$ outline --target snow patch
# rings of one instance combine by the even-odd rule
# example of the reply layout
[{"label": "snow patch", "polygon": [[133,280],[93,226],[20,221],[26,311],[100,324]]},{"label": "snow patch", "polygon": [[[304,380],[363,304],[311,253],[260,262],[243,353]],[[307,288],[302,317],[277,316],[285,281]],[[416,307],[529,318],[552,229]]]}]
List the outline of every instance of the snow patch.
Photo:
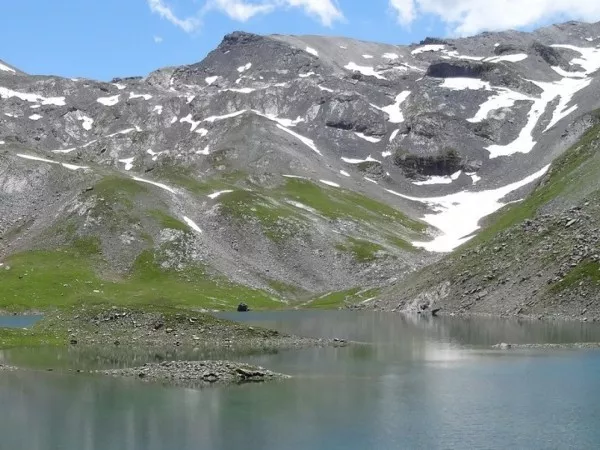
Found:
[{"label": "snow patch", "polygon": [[209,76],[211,77],[206,77],[205,80],[206,84],[210,86],[211,85],[216,82],[219,77],[217,76]]},{"label": "snow patch", "polygon": [[153,185],[169,192],[176,194],[176,191],[172,188],[164,184],[145,179],[134,176],[131,178],[136,181],[145,183]]},{"label": "snow patch", "polygon": [[112,106],[116,105],[119,101],[119,99],[120,95],[118,94],[114,96],[105,97],[101,97],[97,99],[97,102],[106,106]]},{"label": "snow patch", "polygon": [[573,59],[570,63],[573,65],[580,65],[584,70],[586,75],[589,75],[596,71],[600,68],[600,49],[592,47],[578,47],[571,45],[566,45],[556,44],[551,47],[560,48],[564,48],[580,53],[581,57]]},{"label": "snow patch", "polygon": [[114,137],[118,135],[125,135],[133,132],[136,131],[136,128],[130,128],[122,130],[121,130],[111,134],[107,135],[106,138],[110,138]]},{"label": "snow patch", "polygon": [[153,112],[155,112],[159,115],[161,115],[163,111],[163,106],[161,105],[157,105],[153,107]]},{"label": "snow patch", "polygon": [[465,174],[472,178],[471,179],[473,184],[477,184],[482,178],[478,175],[474,172],[472,173],[467,173]]},{"label": "snow patch", "polygon": [[528,54],[513,54],[509,55],[504,55],[486,58],[482,61],[487,62],[494,63],[505,62],[509,62],[516,63],[524,60],[528,58]]},{"label": "snow patch", "polygon": [[118,90],[122,90],[126,89],[127,86],[123,84],[117,83],[113,83],[113,84]]},{"label": "snow patch", "polygon": [[202,121],[209,122],[213,123],[217,121],[218,121],[236,117],[243,114],[247,112],[247,110],[243,110],[231,113],[220,116],[212,116],[205,119]]},{"label": "snow patch", "polygon": [[334,92],[334,90],[320,85],[318,85],[318,87],[321,91],[330,92]]},{"label": "snow patch", "polygon": [[13,69],[1,63],[0,64],[0,70],[3,71],[8,72],[15,73],[17,72]]},{"label": "snow patch", "polygon": [[288,200],[286,202],[291,205],[299,209],[301,209],[314,214],[318,214],[318,212],[314,209],[310,207],[299,202]]},{"label": "snow patch", "polygon": [[208,145],[207,144],[203,150],[199,150],[194,153],[207,156],[210,154],[210,146]]},{"label": "snow patch", "polygon": [[268,119],[277,123],[285,127],[293,127],[300,123],[306,121],[302,117],[298,116],[295,120],[290,119],[280,118],[272,114],[268,114],[262,113],[256,110],[250,110],[255,114]]},{"label": "snow patch", "polygon": [[226,194],[234,192],[233,190],[221,190],[223,191],[219,191],[213,192],[214,193],[208,195],[209,198],[214,200],[215,199],[224,194]]},{"label": "snow patch", "polygon": [[346,177],[350,177],[350,174],[347,172],[343,170],[340,170],[340,174]]},{"label": "snow patch", "polygon": [[135,94],[134,92],[130,92],[129,98],[130,100],[133,99],[142,98],[145,100],[150,100],[152,97],[152,95],[148,94]]},{"label": "snow patch", "polygon": [[436,52],[444,50],[445,46],[446,45],[431,44],[429,45],[425,45],[416,49],[411,52],[412,55],[416,55],[427,52]]},{"label": "snow patch", "polygon": [[361,56],[365,59],[373,59],[373,56],[368,54],[364,54]]},{"label": "snow patch", "polygon": [[195,131],[198,135],[199,133],[201,137],[206,137],[208,133],[208,130],[204,128],[200,128]]},{"label": "snow patch", "polygon": [[381,153],[382,157],[385,158],[391,156],[392,156],[392,152],[390,151],[385,151]]},{"label": "snow patch", "polygon": [[245,87],[247,88],[230,88],[221,90],[220,92],[234,92],[238,93],[247,94],[254,92],[256,89]]},{"label": "snow patch", "polygon": [[342,187],[338,184],[327,180],[318,180],[322,183],[329,186],[338,188]]},{"label": "snow patch", "polygon": [[70,164],[57,162],[57,161],[50,160],[30,155],[22,154],[17,154],[18,157],[25,159],[38,161],[56,165],[59,165],[70,170],[84,170],[89,168],[85,166],[78,166]]},{"label": "snow patch", "polygon": [[180,119],[179,122],[182,123],[189,123],[191,126],[190,132],[192,132],[198,127],[201,122],[202,121],[194,121],[192,118],[192,114],[190,113],[185,117]]},{"label": "snow patch", "polygon": [[411,91],[404,91],[396,96],[394,103],[388,106],[382,108],[375,105],[371,105],[389,115],[388,121],[395,124],[402,123],[405,121],[403,113],[401,109],[402,104],[407,100],[411,93]]},{"label": "snow patch", "polygon": [[198,225],[191,219],[186,216],[183,216],[183,219],[188,226],[195,231],[200,234],[202,234],[202,231]]},{"label": "snow patch", "polygon": [[400,129],[395,129],[391,134],[389,140],[389,142],[392,142],[397,136],[400,131]]},{"label": "snow patch", "polygon": [[124,169],[127,171],[131,170],[133,167],[134,156],[129,158],[117,160],[120,162],[125,164],[125,165]]},{"label": "snow patch", "polygon": [[63,149],[52,150],[51,152],[54,153],[68,154],[69,153],[76,150],[78,148],[74,147],[73,148]]},{"label": "snow patch", "polygon": [[473,56],[465,55],[461,55],[456,51],[448,51],[444,50],[443,52],[444,54],[453,58],[459,59],[463,59],[475,61],[481,61],[486,57]]},{"label": "snow patch", "polygon": [[312,76],[315,75],[315,72],[311,72],[313,71],[306,73],[297,75],[301,78],[307,78]]},{"label": "snow patch", "polygon": [[371,76],[376,78],[385,80],[386,78],[379,74],[373,67],[365,66],[361,66],[353,62],[349,62],[344,68],[351,71],[356,71],[366,76]]},{"label": "snow patch", "polygon": [[29,119],[35,121],[36,121],[42,118],[42,116],[38,114],[34,114],[30,116],[29,115]]},{"label": "snow patch", "polygon": [[483,81],[479,79],[471,78],[455,77],[457,78],[446,78],[440,87],[449,89],[454,90],[490,90],[491,86],[489,82]]},{"label": "snow patch", "polygon": [[360,164],[366,162],[372,162],[381,163],[381,162],[373,158],[372,158],[370,154],[367,158],[363,159],[357,159],[341,157],[341,160],[349,164]]},{"label": "snow patch", "polygon": [[527,100],[535,101],[535,99],[521,93],[504,88],[497,88],[498,94],[489,97],[488,100],[481,105],[479,110],[474,117],[467,119],[469,122],[476,123],[480,122],[486,119],[490,112],[503,108],[508,108],[513,107],[516,101]]},{"label": "snow patch", "polygon": [[319,54],[317,50],[313,48],[309,47],[306,47],[306,52],[307,52],[317,57],[319,56]]},{"label": "snow patch", "polygon": [[168,152],[164,151],[158,152],[155,152],[151,149],[149,149],[145,152],[148,154],[152,156],[152,161],[156,161],[160,155],[161,155]]},{"label": "snow patch", "polygon": [[93,125],[94,121],[93,119],[84,115],[80,115],[82,116],[78,119],[82,121],[82,127],[86,130],[88,131],[91,130]]},{"label": "snow patch", "polygon": [[12,90],[4,87],[0,87],[0,98],[5,99],[9,98],[16,97],[24,101],[32,103],[40,103],[43,105],[66,106],[65,97],[53,97],[47,98],[42,96],[38,94],[28,93],[24,93]]},{"label": "snow patch", "polygon": [[237,70],[240,73],[242,73],[248,70],[252,67],[252,63],[247,63],[246,65],[238,67]]},{"label": "snow patch", "polygon": [[368,136],[363,133],[355,132],[355,135],[362,139],[371,143],[377,143],[381,142],[382,139],[381,138],[377,138],[370,136]]},{"label": "snow patch", "polygon": [[282,176],[286,178],[295,179],[309,180],[307,179],[309,178],[302,176],[293,175],[287,174],[283,174]]},{"label": "snow patch", "polygon": [[318,149],[315,144],[314,141],[299,134],[287,128],[279,123],[276,126],[280,129],[293,136],[299,140],[314,151],[316,153],[321,156],[322,156],[322,154]]},{"label": "snow patch", "polygon": [[440,230],[442,234],[429,242],[413,242],[412,245],[434,252],[449,252],[465,242],[472,238],[472,234],[480,228],[479,221],[483,218],[497,211],[505,205],[501,200],[508,194],[540,178],[546,173],[550,166],[549,165],[522,180],[497,189],[482,191],[464,191],[440,197],[422,198],[407,196],[388,189],[385,190],[394,195],[410,200],[427,204],[435,211],[431,214],[427,214],[423,217],[424,221]]},{"label": "snow patch", "polygon": [[[546,112],[548,105],[557,98],[559,99],[558,104],[554,110],[553,115],[549,123],[544,132],[548,130],[561,120],[571,114],[577,109],[577,105],[567,107],[575,93],[590,85],[592,79],[588,78],[582,79],[565,78],[554,83],[531,81],[539,86],[543,91],[539,98],[531,98],[533,104],[528,114],[528,121],[516,139],[510,143],[505,145],[492,145],[486,148],[490,153],[490,158],[495,158],[501,156],[511,155],[517,153],[528,153],[535,147],[536,143],[533,137],[533,132],[542,116]],[[598,60],[598,68],[600,68],[600,57]]]},{"label": "snow patch", "polygon": [[412,182],[412,184],[420,186],[427,185],[450,184],[459,178],[462,172],[463,171],[459,171],[449,176],[431,176],[427,178],[427,180],[422,181]]},{"label": "snow patch", "polygon": [[395,53],[385,53],[381,56],[385,59],[394,60],[399,59],[399,55]]},{"label": "snow patch", "polygon": [[375,184],[379,184],[378,183],[377,181],[365,176],[366,177],[362,177],[367,181]]}]

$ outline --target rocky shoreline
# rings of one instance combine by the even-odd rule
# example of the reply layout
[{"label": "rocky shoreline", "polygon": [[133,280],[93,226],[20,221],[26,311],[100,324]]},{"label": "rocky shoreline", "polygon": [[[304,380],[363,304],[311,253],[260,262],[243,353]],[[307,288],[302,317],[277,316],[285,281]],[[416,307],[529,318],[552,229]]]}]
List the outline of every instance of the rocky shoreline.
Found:
[{"label": "rocky shoreline", "polygon": [[147,348],[187,348],[261,350],[302,348],[318,346],[343,346],[348,344],[344,339],[321,339],[289,335],[273,330],[217,318],[209,314],[189,310],[149,307],[142,309],[112,306],[87,306],[59,312],[43,321],[42,325],[46,332],[62,333],[66,344],[73,346],[105,346]]},{"label": "rocky shoreline", "polygon": [[491,348],[503,350],[520,349],[600,349],[600,342],[579,342],[577,343],[537,343],[523,344],[501,343],[495,345]]},{"label": "rocky shoreline", "polygon": [[250,383],[260,383],[268,381],[282,380],[291,378],[291,376],[273,372],[262,367],[236,362],[220,361],[175,361],[145,364],[139,367],[98,371],[95,373],[116,377],[135,378],[147,382],[155,382],[170,385],[189,387],[205,387],[215,385],[226,385]]}]

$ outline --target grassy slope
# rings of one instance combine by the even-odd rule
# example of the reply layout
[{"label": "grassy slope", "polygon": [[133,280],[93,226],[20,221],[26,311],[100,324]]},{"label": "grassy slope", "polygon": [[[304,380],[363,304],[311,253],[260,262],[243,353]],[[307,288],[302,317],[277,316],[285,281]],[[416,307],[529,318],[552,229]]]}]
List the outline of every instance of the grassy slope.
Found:
[{"label": "grassy slope", "polygon": [[0,271],[0,308],[11,310],[44,309],[56,306],[60,307],[80,303],[106,303],[126,305],[137,305],[156,304],[221,309],[230,309],[243,301],[251,304],[256,308],[270,308],[282,306],[280,302],[267,293],[232,283],[225,279],[207,275],[202,266],[192,267],[180,272],[161,269],[155,262],[151,252],[143,252],[137,260],[131,273],[123,279],[114,280],[102,279],[94,269],[102,264],[100,253],[77,240],[73,246],[53,251],[34,251],[13,255],[4,263],[11,269]]},{"label": "grassy slope", "polygon": [[[565,230],[565,212],[575,205],[581,205],[593,222],[600,219],[595,207],[600,197],[600,124],[591,128],[580,141],[554,162],[550,170],[537,187],[524,201],[507,206],[488,220],[489,225],[473,239],[437,263],[416,273],[407,280],[385,293],[382,298],[389,308],[408,303],[424,293],[431,293],[444,282],[449,282],[449,295],[441,303],[449,310],[488,312],[507,312],[512,308],[523,313],[567,309],[572,297],[563,293],[575,284],[591,282],[596,286],[590,291],[598,293],[597,283],[600,279],[599,266],[596,262],[585,260],[569,268],[566,274],[559,271],[577,247],[576,237],[579,232],[574,229]],[[532,223],[532,227],[523,226],[525,221]],[[524,303],[519,304],[514,298],[520,297]],[[562,279],[555,284],[553,278]],[[503,303],[509,306],[503,310]]]},{"label": "grassy slope", "polygon": [[[311,296],[279,280],[270,280],[269,284],[276,295],[229,282],[224,278],[208,274],[207,268],[200,266],[190,267],[183,271],[163,270],[150,251],[141,253],[127,274],[116,274],[103,258],[101,244],[96,237],[81,237],[78,224],[72,220],[65,220],[56,224],[49,233],[62,236],[67,244],[53,249],[22,252],[4,259],[5,267],[0,272],[0,309],[16,311],[39,310],[82,303],[103,303],[133,305],[159,304],[212,309],[231,309],[243,301],[258,309],[283,307],[282,298],[307,300]],[[299,202],[309,207],[323,220],[344,220],[353,221],[376,233],[378,240],[406,251],[417,251],[405,240],[419,235],[425,228],[424,224],[410,219],[394,208],[356,193],[339,189],[322,187],[305,180],[287,180],[283,187],[268,189],[252,184],[252,191],[238,187],[248,183],[245,173],[237,172],[201,182],[185,171],[167,171],[161,174],[169,184],[185,188],[191,195],[204,196],[215,191],[229,189],[234,191],[219,198],[223,214],[240,221],[257,220],[268,238],[276,242],[283,242],[290,237],[301,235],[312,223],[313,215],[292,205],[288,201]],[[185,233],[192,231],[185,223],[169,214],[167,205],[153,201],[142,207],[144,198],[152,198],[152,187],[117,175],[109,175],[97,182],[93,189],[84,194],[84,199],[94,197],[96,201],[90,215],[109,225],[111,236],[151,223],[158,229],[169,229]],[[347,235],[337,249],[352,254],[359,263],[373,261],[377,252],[384,248],[378,243],[372,242],[366,239]],[[141,233],[148,249],[154,246],[151,235]],[[340,302],[334,301],[331,306],[336,307]]]},{"label": "grassy slope", "polygon": [[[411,219],[400,211],[388,205],[357,193],[341,189],[320,186],[308,180],[288,179],[284,186],[271,189],[256,187],[251,191],[237,190],[219,197],[223,212],[233,219],[245,221],[255,220],[259,222],[266,236],[276,242],[284,241],[292,235],[298,234],[311,225],[311,221],[307,217],[307,211],[293,204],[301,204],[313,211],[314,215],[324,220],[339,220],[352,221],[365,229],[364,237],[349,236],[350,239],[358,239],[365,241],[372,237],[395,248],[405,251],[418,251],[407,241],[423,237],[422,233],[428,228],[424,223]],[[356,255],[353,246],[344,246],[344,250]],[[380,243],[371,241],[371,245],[380,247]]]}]

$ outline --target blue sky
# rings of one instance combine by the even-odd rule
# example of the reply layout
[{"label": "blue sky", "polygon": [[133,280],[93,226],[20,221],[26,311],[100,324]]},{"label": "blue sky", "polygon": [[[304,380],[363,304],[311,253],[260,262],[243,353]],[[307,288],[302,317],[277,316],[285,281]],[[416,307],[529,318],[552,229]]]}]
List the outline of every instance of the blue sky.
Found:
[{"label": "blue sky", "polygon": [[[427,36],[462,35],[495,28],[528,28],[558,20],[575,19],[600,20],[600,3],[595,0],[535,0],[536,10],[526,7],[528,0],[497,0],[504,5],[499,9],[493,7],[494,2],[482,2],[474,6],[471,0],[57,0],[1,0],[0,15],[4,19],[0,32],[0,59],[32,74],[48,74],[106,80],[119,76],[144,75],[160,67],[192,63],[201,60],[208,52],[216,47],[226,33],[236,30],[262,33],[341,35],[366,40],[402,44],[416,42]],[[520,15],[515,18],[514,10],[505,4],[513,2],[519,6]],[[541,3],[550,5],[546,13],[538,11]]]}]

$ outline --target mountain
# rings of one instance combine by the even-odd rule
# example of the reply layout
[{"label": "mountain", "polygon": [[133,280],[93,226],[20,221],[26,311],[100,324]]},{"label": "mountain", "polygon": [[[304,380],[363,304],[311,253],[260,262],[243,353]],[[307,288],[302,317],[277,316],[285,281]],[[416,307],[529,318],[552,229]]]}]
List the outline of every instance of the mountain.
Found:
[{"label": "mountain", "polygon": [[551,163],[584,135],[593,122],[585,114],[600,108],[600,25],[571,22],[526,33],[517,32],[489,33],[454,41],[431,38],[407,47],[319,36],[261,36],[240,32],[228,34],[217,48],[198,64],[160,69],[144,77],[99,81],[28,75],[4,63],[0,64],[0,260],[1,306],[38,307],[80,301],[174,302],[220,309],[244,300],[258,307],[272,307],[288,301],[322,306],[344,300],[368,304],[384,290],[378,305],[388,307],[385,290],[416,270],[430,265],[477,234],[482,219],[510,202],[524,198],[548,172]]},{"label": "mountain", "polygon": [[600,186],[600,110],[581,118],[582,126],[591,127],[582,139],[555,161],[531,194],[525,200],[504,208],[489,221],[489,226],[474,239],[440,261],[418,272],[387,290],[368,306],[388,310],[419,311],[441,308],[447,312],[472,314],[519,315],[534,317],[568,317],[586,321],[600,319]]}]

